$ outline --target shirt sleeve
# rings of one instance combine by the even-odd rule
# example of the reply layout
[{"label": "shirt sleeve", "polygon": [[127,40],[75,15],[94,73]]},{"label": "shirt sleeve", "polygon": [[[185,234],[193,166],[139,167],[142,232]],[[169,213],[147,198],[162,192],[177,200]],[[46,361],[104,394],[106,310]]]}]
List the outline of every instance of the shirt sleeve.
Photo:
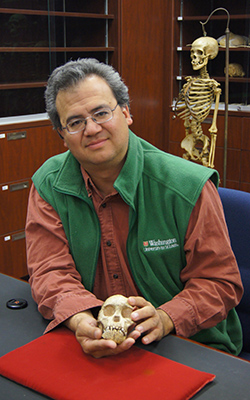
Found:
[{"label": "shirt sleeve", "polygon": [[202,329],[206,329],[214,326],[226,318],[229,311],[239,303],[243,293],[243,288],[237,263],[231,247],[230,241],[221,201],[217,189],[210,180],[205,185],[197,202],[192,212],[186,234],[184,248],[186,256],[186,265],[182,271],[180,276],[185,288],[170,301],[159,307],[167,313],[171,318],[175,326],[176,334],[185,337],[190,337]]},{"label": "shirt sleeve", "polygon": [[33,298],[37,302],[39,311],[46,319],[52,320],[46,329],[46,332],[52,329],[73,315],[79,312],[102,305],[102,301],[97,299],[94,295],[85,289],[81,281],[81,276],[77,271],[72,257],[70,253],[67,239],[60,219],[54,208],[42,199],[33,184],[30,191],[26,225],[26,235],[27,265],[30,278],[29,280]]}]

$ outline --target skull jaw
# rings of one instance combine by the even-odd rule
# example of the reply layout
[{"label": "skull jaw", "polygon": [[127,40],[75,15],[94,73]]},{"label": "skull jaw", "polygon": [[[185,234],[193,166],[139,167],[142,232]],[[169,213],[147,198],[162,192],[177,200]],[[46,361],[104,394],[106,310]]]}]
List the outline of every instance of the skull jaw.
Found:
[{"label": "skull jaw", "polygon": [[103,326],[100,322],[98,325],[101,330],[102,328],[103,333],[102,334],[102,338],[109,340],[113,340],[114,341],[118,344],[120,344],[126,339],[127,335],[127,334],[122,327],[107,326],[106,328],[103,328]]},{"label": "skull jaw", "polygon": [[195,63],[193,62],[191,63],[192,65],[193,70],[197,70],[201,69],[204,65],[204,63],[200,64],[201,63]]},{"label": "skull jaw", "polygon": [[208,64],[208,59],[207,57],[199,60],[192,59],[191,63],[192,65],[193,70],[199,70],[204,67]]}]

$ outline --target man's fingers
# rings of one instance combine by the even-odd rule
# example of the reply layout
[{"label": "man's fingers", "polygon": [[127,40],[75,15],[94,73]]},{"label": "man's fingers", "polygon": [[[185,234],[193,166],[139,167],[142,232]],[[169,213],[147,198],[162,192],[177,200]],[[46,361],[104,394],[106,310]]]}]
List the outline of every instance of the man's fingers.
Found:
[{"label": "man's fingers", "polygon": [[91,354],[94,358],[99,358],[107,356],[116,355],[125,351],[129,349],[135,342],[136,341],[132,338],[127,338],[122,344],[118,345],[113,341],[111,340],[106,340],[104,339],[96,341],[86,342],[82,344],[83,349],[84,347],[84,352],[87,354]]},{"label": "man's fingers", "polygon": [[142,297],[138,296],[135,297],[129,297],[128,300],[129,304],[133,306],[141,308],[146,306],[147,304],[151,304]]}]

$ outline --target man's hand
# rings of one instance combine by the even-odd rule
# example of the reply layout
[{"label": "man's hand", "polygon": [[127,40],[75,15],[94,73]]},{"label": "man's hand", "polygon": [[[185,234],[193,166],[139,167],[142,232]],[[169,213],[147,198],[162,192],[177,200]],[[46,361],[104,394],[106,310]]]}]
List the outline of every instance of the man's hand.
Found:
[{"label": "man's hand", "polygon": [[171,319],[163,310],[157,309],[149,302],[141,297],[129,297],[128,302],[136,309],[131,313],[131,318],[136,324],[133,330],[129,334],[127,338],[122,343],[118,345],[112,340],[102,339],[102,331],[97,325],[97,321],[89,310],[75,314],[67,320],[66,320],[64,324],[75,333],[77,339],[85,353],[91,355],[96,358],[100,358],[106,356],[115,355],[123,352],[129,349],[143,333],[142,344],[148,344],[154,341],[158,341],[167,334],[174,330],[174,325]]},{"label": "man's hand", "polygon": [[124,351],[129,349],[135,342],[135,341],[140,335],[139,331],[131,332],[125,340],[119,346],[112,340],[101,339],[102,332],[97,325],[97,321],[92,315],[91,311],[88,310],[74,315],[67,320],[66,320],[64,324],[75,333],[76,338],[80,344],[84,352],[91,355],[96,358],[100,358],[105,356],[114,355],[118,354]]},{"label": "man's hand", "polygon": [[128,297],[128,303],[137,309],[131,313],[131,319],[137,324],[135,327],[134,332],[137,332],[145,335],[142,339],[142,344],[148,344],[154,341],[158,341],[160,340],[174,330],[174,325],[170,317],[163,310],[157,309],[148,301],[141,297]]}]

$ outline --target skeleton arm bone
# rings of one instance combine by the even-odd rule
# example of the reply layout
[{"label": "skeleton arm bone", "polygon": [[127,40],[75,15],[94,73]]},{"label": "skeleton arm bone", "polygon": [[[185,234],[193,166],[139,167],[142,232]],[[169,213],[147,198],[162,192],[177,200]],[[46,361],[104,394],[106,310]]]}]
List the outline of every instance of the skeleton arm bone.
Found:
[{"label": "skeleton arm bone", "polygon": [[210,128],[209,127],[209,131],[211,134],[211,141],[209,157],[208,167],[214,168],[214,162],[215,152],[216,140],[217,136],[216,134],[218,130],[216,124],[218,111],[220,95],[221,93],[221,89],[217,87],[215,90],[216,99],[215,103],[215,107],[212,124]]},{"label": "skeleton arm bone", "polygon": [[209,132],[214,134],[218,131],[216,123],[217,119],[218,110],[219,106],[219,102],[221,91],[221,89],[217,87],[216,87],[214,91],[216,97],[215,106],[213,117],[213,119],[211,127],[209,128]]}]

